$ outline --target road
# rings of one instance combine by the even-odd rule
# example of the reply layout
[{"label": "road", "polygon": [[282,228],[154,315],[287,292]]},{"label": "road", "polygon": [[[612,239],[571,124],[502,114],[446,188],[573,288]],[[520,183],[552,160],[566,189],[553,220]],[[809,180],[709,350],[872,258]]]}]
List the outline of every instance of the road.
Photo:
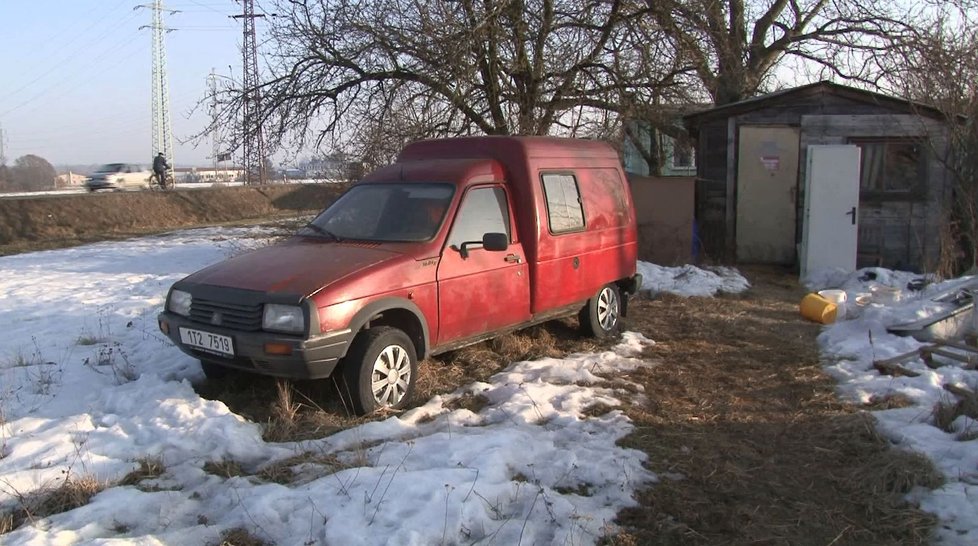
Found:
[{"label": "road", "polygon": [[[0,193],[0,199],[25,198],[35,198],[66,195],[88,194],[88,190],[82,186],[70,188],[55,190],[24,192],[18,192]],[[176,183],[174,190],[208,188],[216,186],[211,182],[188,183]],[[342,181],[336,181],[309,179],[297,179],[284,182],[290,184],[311,184],[334,183],[342,183]],[[229,183],[222,183],[221,186],[240,186],[245,184],[242,182],[233,182]],[[275,181],[274,184],[278,184],[283,182]],[[149,190],[134,190],[137,191],[151,191]]]}]

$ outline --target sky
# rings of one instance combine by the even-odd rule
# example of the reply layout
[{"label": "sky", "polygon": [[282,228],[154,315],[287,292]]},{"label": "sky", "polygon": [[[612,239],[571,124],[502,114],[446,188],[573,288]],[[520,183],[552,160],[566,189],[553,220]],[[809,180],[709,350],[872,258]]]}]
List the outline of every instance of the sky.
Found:
[{"label": "sky", "polygon": [[[222,401],[200,398],[191,385],[204,377],[197,361],[178,350],[157,331],[156,318],[170,285],[190,272],[268,242],[275,233],[266,227],[187,229],[156,236],[0,257],[0,483],[0,514],[35,492],[58,486],[65,477],[96,479],[107,487],[84,506],[32,522],[1,537],[4,544],[214,544],[229,529],[242,528],[268,543],[377,545],[484,544],[594,544],[614,530],[613,515],[634,503],[637,492],[663,479],[682,480],[682,475],[658,476],[647,469],[647,454],[616,445],[634,426],[617,408],[598,416],[584,410],[596,401],[614,409],[642,385],[620,385],[631,369],[670,364],[636,358],[652,340],[630,331],[610,350],[514,363],[487,380],[430,399],[417,408],[315,440],[279,443],[263,441],[260,426],[231,411]],[[902,394],[913,402],[909,407],[873,412],[879,430],[899,449],[912,449],[929,457],[948,481],[936,491],[912,491],[910,499],[939,517],[938,544],[978,544],[978,440],[961,441],[978,423],[959,417],[948,433],[930,424],[933,405],[947,395],[940,386],[949,382],[975,389],[978,372],[950,365],[932,369],[913,359],[903,365],[922,374],[916,378],[881,376],[871,362],[920,347],[920,342],[888,333],[886,327],[948,310],[932,298],[978,282],[973,276],[932,285],[917,293],[904,289],[913,274],[871,268],[851,274],[830,273],[808,280],[814,288],[845,289],[849,302],[844,320],[824,327],[818,341],[828,373],[839,381],[839,396],[860,404],[875,396]],[[644,290],[700,297],[750,289],[736,269],[669,268],[639,261]],[[160,461],[163,473],[133,486],[117,483],[146,460]],[[244,474],[229,479],[206,471],[207,462],[237,462]],[[259,471],[277,463],[287,468],[292,480],[281,483],[261,479]],[[485,395],[489,404],[475,412],[451,403],[467,393]]]},{"label": "sky", "polygon": [[[57,166],[121,162],[148,163],[152,160],[151,51],[151,30],[139,27],[151,24],[152,10],[139,6],[152,4],[151,0],[1,0],[0,5],[0,126],[5,134],[4,147],[8,165],[21,155],[36,154]],[[242,12],[239,4],[232,0],[166,0],[163,6],[178,13],[166,15],[165,24],[173,30],[166,35],[171,120],[175,147],[174,160],[177,165],[210,165],[212,145],[207,138],[195,148],[191,142],[179,143],[204,130],[209,120],[208,108],[193,108],[208,95],[208,76],[212,70],[224,78],[241,79],[241,24],[228,16]],[[256,25],[260,34],[262,25],[259,19]]]}]

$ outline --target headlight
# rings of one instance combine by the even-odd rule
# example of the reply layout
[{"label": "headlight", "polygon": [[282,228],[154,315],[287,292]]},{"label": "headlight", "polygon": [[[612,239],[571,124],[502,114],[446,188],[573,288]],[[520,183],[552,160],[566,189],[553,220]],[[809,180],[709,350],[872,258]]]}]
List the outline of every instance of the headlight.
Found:
[{"label": "headlight", "polygon": [[189,316],[192,302],[192,297],[190,293],[179,290],[172,290],[169,297],[168,304],[168,310],[176,314],[184,316]]},{"label": "headlight", "polygon": [[265,304],[263,316],[262,328],[266,330],[295,333],[302,333],[305,329],[305,324],[303,308],[296,306],[277,304]]}]

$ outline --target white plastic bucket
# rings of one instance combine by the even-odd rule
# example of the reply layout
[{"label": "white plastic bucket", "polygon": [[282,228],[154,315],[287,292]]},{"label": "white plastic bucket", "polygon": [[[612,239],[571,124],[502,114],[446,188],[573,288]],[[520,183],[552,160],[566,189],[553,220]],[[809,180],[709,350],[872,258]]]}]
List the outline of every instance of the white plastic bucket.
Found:
[{"label": "white plastic bucket", "polygon": [[901,299],[901,291],[900,289],[882,285],[875,285],[870,287],[870,291],[874,302],[886,305],[893,304]]},{"label": "white plastic bucket", "polygon": [[820,296],[837,306],[837,320],[845,319],[846,311],[847,294],[845,290],[834,289],[826,289],[826,290],[817,291]]}]

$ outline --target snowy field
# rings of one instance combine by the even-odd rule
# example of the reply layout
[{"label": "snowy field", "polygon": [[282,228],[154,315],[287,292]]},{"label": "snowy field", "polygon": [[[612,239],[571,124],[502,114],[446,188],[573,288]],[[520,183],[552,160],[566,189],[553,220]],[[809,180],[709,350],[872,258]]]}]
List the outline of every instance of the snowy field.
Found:
[{"label": "snowy field", "polygon": [[[402,415],[354,428],[317,441],[275,444],[262,441],[260,427],[232,413],[223,403],[200,398],[190,384],[204,378],[196,361],[177,350],[157,332],[156,318],[170,284],[192,271],[264,242],[256,228],[187,230],[160,236],[0,258],[0,412],[0,513],[15,507],[34,492],[58,488],[64,480],[93,478],[107,487],[83,507],[32,522],[0,538],[4,544],[217,544],[225,530],[241,528],[266,541],[279,544],[542,544],[592,544],[614,527],[609,524],[620,509],[634,504],[635,491],[657,479],[643,468],[644,454],[614,445],[632,426],[619,410],[588,418],[584,410],[595,404],[618,406],[617,392],[601,385],[601,378],[648,364],[631,357],[650,341],[630,332],[612,351],[513,364],[486,383],[473,384]],[[115,485],[126,475],[148,461],[161,461],[164,474],[136,485]],[[290,459],[294,479],[286,485],[264,481],[255,475],[272,464]],[[451,400],[466,393],[481,393],[490,403],[478,413],[447,409]],[[205,472],[206,463],[237,462],[247,475],[228,479]]]},{"label": "snowy field", "polygon": [[[262,228],[209,228],[0,258],[0,474],[0,514],[15,508],[40,492],[59,488],[67,480],[95,479],[105,488],[80,508],[33,521],[0,538],[2,544],[217,544],[228,529],[245,529],[254,536],[275,544],[593,544],[614,529],[611,521],[642,487],[654,487],[657,477],[643,468],[645,454],[614,445],[632,426],[619,410],[587,417],[590,405],[618,406],[622,393],[601,380],[649,364],[633,357],[651,340],[629,332],[612,351],[513,364],[486,383],[472,384],[401,415],[349,429],[320,440],[289,443],[264,443],[259,426],[232,413],[223,403],[200,398],[190,383],[204,379],[197,362],[174,348],[157,330],[156,319],[169,285],[190,272],[265,242],[274,232]],[[871,361],[917,348],[920,342],[886,333],[886,327],[941,311],[928,297],[954,284],[931,285],[917,292],[899,291],[913,276],[877,269],[875,280],[859,280],[866,272],[813,279],[813,288],[841,287],[855,295],[882,293],[874,285],[895,287],[853,309],[846,320],[825,328],[819,340],[830,373],[839,380],[840,394],[858,402],[899,393],[914,401],[914,406],[877,412],[879,427],[898,447],[924,452],[947,477],[947,485],[935,491],[914,492],[914,501],[942,518],[941,543],[978,544],[978,453],[974,440],[962,441],[977,424],[963,417],[947,432],[931,425],[933,404],[948,397],[941,385],[950,382],[975,390],[978,374],[951,365],[933,370],[918,361],[904,364],[922,374],[916,378],[881,376]],[[666,268],[640,262],[644,291],[699,295],[744,291],[750,285],[733,269]],[[163,473],[134,485],[118,485],[123,477],[147,462],[159,464]],[[483,394],[490,403],[478,412],[452,408],[451,400],[467,393]],[[244,474],[228,479],[205,471],[209,464],[234,461]],[[260,472],[276,464],[292,474],[286,484],[263,480]]]}]

